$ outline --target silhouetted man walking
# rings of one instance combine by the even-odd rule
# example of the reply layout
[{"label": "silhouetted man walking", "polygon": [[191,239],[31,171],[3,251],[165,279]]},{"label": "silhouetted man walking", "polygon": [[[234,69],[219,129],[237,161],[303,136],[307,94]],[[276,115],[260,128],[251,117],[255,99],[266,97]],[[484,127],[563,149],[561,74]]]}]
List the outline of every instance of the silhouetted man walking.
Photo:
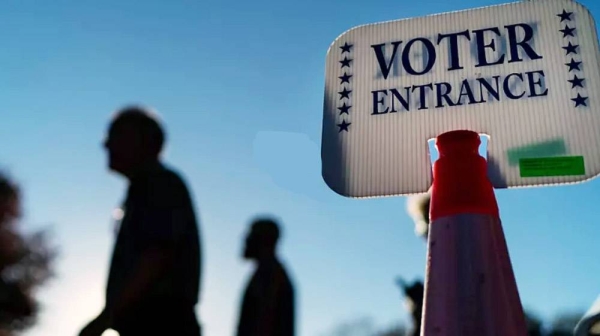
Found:
[{"label": "silhouetted man walking", "polygon": [[143,109],[131,106],[121,111],[111,123],[105,145],[108,152],[110,169],[127,178],[129,187],[123,207],[123,215],[111,262],[106,293],[106,303],[103,312],[82,330],[80,336],[100,336],[108,327],[117,330],[121,336],[138,335],[200,336],[200,329],[194,310],[198,300],[201,266],[199,234],[195,213],[187,187],[178,174],[165,167],[159,160],[165,137],[162,128],[152,115]]},{"label": "silhouetted man walking", "polygon": [[276,251],[276,246],[280,235],[278,226],[272,219],[259,219],[254,221],[247,237],[244,252],[244,258],[254,260],[257,264],[257,268],[248,285],[243,297],[238,327],[237,336],[291,336],[295,335],[294,314],[294,292],[292,284],[284,268],[277,258]]}]

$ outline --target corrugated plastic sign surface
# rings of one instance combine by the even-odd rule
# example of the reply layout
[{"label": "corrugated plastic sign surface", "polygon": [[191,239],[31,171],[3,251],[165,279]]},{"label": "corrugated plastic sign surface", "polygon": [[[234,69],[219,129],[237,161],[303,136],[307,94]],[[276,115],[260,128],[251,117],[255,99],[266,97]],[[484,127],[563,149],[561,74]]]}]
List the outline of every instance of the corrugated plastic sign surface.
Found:
[{"label": "corrugated plastic sign surface", "polygon": [[492,183],[498,188],[571,183],[586,180],[600,174],[600,69],[599,48],[594,21],[587,9],[571,0],[548,0],[523,2],[417,18],[360,26],[349,30],[336,39],[327,53],[322,148],[323,176],[327,184],[339,194],[352,197],[404,195],[427,191],[431,184],[431,170],[427,141],[447,131],[466,129],[489,135],[488,158]]}]

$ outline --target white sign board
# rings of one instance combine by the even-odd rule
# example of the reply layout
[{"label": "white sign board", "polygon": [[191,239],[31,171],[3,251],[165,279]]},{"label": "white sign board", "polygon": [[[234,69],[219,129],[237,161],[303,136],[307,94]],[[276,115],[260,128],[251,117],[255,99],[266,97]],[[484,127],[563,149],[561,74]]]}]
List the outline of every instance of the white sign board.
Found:
[{"label": "white sign board", "polygon": [[489,177],[496,188],[572,183],[592,178],[600,173],[600,58],[595,24],[588,10],[572,0],[547,0],[523,2],[417,18],[359,26],[349,30],[336,39],[327,53],[322,148],[323,178],[336,193],[351,197],[389,196],[427,192],[432,182],[431,169],[427,141],[447,131],[465,129],[489,135],[488,152]]}]

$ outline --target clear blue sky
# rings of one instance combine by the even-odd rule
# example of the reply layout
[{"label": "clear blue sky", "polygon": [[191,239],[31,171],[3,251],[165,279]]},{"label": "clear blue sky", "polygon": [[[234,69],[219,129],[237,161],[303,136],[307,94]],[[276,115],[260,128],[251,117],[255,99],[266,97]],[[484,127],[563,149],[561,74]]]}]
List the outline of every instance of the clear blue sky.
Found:
[{"label": "clear blue sky", "polygon": [[[252,215],[274,212],[285,223],[281,253],[297,283],[299,335],[321,335],[339,322],[370,315],[380,326],[407,319],[394,278],[400,274],[410,279],[424,275],[425,244],[416,238],[402,198],[355,200],[344,198],[329,190],[320,176],[320,150],[325,54],[331,42],[341,33],[356,25],[501,3],[493,0],[367,1],[350,0],[256,1],[176,0],[116,1],[53,1],[13,0],[0,2],[0,116],[0,165],[22,183],[26,198],[26,226],[32,228],[50,223],[61,249],[57,278],[42,293],[44,308],[39,325],[26,336],[72,335],[102,307],[102,296],[113,238],[109,213],[120,202],[126,186],[123,180],[107,172],[105,154],[100,146],[110,112],[128,102],[142,102],[157,109],[166,123],[170,138],[165,159],[183,172],[193,190],[201,220],[205,256],[202,301],[199,313],[207,336],[230,336],[236,322],[239,296],[252,267],[240,259],[241,242]],[[497,196],[523,304],[547,319],[564,310],[586,309],[600,293],[599,230],[600,180],[580,185],[537,189],[498,191]],[[600,1],[583,0],[594,16],[600,18]]]}]

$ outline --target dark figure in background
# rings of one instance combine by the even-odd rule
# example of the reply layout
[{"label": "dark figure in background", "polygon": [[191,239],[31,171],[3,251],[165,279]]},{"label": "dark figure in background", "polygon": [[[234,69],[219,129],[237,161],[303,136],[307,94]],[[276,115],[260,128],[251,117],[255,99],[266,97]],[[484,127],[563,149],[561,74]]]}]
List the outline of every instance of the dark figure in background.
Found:
[{"label": "dark figure in background", "polygon": [[403,279],[399,278],[397,282],[404,294],[406,308],[409,312],[411,316],[412,324],[412,329],[407,332],[407,336],[419,336],[420,334],[424,292],[424,286],[422,282],[418,280],[411,284],[407,284]]},{"label": "dark figure in background", "polygon": [[52,263],[56,256],[56,250],[47,244],[46,231],[42,230],[30,235],[26,235],[19,232],[20,202],[20,193],[17,186],[0,173],[0,336],[11,336],[32,326],[38,313],[38,306],[34,296],[34,290],[38,288],[53,276],[51,269]]},{"label": "dark figure in background", "polygon": [[[422,281],[416,280],[411,286],[398,277],[397,282],[402,291],[405,301],[405,305],[411,316],[412,328],[407,334],[407,336],[416,336],[420,335],[422,312],[424,297],[424,285]],[[415,234],[427,242],[429,230],[429,212],[431,193],[409,197],[408,204],[408,212],[415,224]]]},{"label": "dark figure in background", "polygon": [[259,219],[253,222],[245,243],[244,258],[254,260],[257,264],[256,270],[247,286],[243,298],[237,332],[237,336],[291,336],[295,335],[294,314],[294,293],[293,286],[283,266],[278,259],[276,253],[276,247],[280,234],[278,226],[272,219]]},{"label": "dark figure in background", "polygon": [[130,107],[121,111],[111,123],[105,145],[108,152],[110,169],[124,176],[130,182],[123,208],[123,214],[111,262],[106,293],[106,303],[103,312],[82,330],[80,336],[100,336],[108,327],[117,330],[121,336],[138,335],[157,335],[200,336],[200,328],[195,312],[199,294],[201,264],[199,230],[189,191],[180,176],[163,165],[159,159],[165,137],[162,128],[152,115],[142,108]]}]

